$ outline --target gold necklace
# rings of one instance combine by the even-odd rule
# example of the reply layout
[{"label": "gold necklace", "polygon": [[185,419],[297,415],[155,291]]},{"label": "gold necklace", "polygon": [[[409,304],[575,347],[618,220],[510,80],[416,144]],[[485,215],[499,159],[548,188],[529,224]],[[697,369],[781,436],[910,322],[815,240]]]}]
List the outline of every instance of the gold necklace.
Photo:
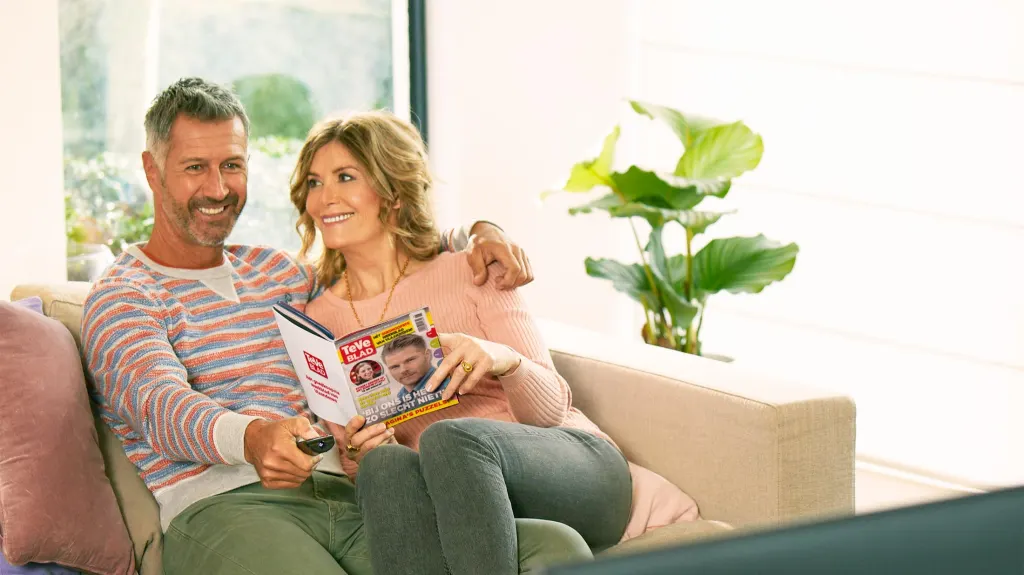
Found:
[{"label": "gold necklace", "polygon": [[[410,260],[408,257],[405,263],[401,267],[399,276],[396,279],[391,287],[386,301],[380,317],[378,323],[382,322],[384,319],[395,289],[400,280],[403,278]],[[350,287],[348,270],[346,269],[343,275],[345,280],[346,288],[346,296],[351,308],[353,314],[360,329],[364,328],[354,305],[351,294],[352,292]]]}]

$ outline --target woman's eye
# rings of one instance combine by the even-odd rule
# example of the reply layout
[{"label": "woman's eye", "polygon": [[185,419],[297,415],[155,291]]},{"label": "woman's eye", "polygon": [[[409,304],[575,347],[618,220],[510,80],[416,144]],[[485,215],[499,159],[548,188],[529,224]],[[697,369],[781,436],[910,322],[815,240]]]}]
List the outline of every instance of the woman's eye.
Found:
[{"label": "woman's eye", "polygon": [[353,177],[346,173],[343,173],[339,175],[339,181],[342,182],[347,182],[353,180]]},{"label": "woman's eye", "polygon": [[311,180],[307,180],[307,189],[311,189],[317,186],[319,183],[318,181],[310,179]]}]

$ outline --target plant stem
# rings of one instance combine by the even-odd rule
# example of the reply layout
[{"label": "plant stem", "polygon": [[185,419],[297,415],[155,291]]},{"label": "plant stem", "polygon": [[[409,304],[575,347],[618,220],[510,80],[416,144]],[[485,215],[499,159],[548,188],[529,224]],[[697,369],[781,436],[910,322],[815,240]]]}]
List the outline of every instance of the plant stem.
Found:
[{"label": "plant stem", "polygon": [[693,265],[692,246],[692,242],[694,235],[690,228],[685,228],[686,234],[686,261],[687,271],[684,283],[684,295],[688,303],[692,300]]},{"label": "plant stem", "polygon": [[[705,309],[706,303],[706,299],[701,305],[697,327],[695,332],[694,337],[695,342],[699,342],[700,332],[702,327]],[[697,344],[695,344],[693,349],[697,349]]]},{"label": "plant stem", "polygon": [[[642,306],[643,308],[648,337],[649,338],[656,338],[656,335],[654,331],[654,326],[651,319],[651,312],[646,306]],[[649,340],[647,343],[651,343]]]},{"label": "plant stem", "polygon": [[[688,302],[692,302],[693,284],[693,265],[692,242],[694,235],[690,228],[685,228],[686,234],[686,261],[687,271],[684,283],[684,294]],[[686,331],[686,352],[692,354],[696,355],[698,348],[699,326],[695,328],[691,319],[691,322]],[[703,307],[701,307],[700,316],[702,322],[703,316]]]},{"label": "plant stem", "polygon": [[[647,261],[644,249],[640,242],[639,237],[632,218],[630,216],[629,222],[636,246],[640,255],[641,263],[655,299],[661,306],[661,313],[664,318],[664,306],[650,266]],[[624,202],[626,202],[625,197],[609,178],[602,178],[604,184],[608,187]],[[676,345],[674,335],[671,329],[667,330],[668,342],[674,349]],[[649,322],[648,327],[649,333],[654,334]],[[651,311],[657,316],[658,312]]]}]

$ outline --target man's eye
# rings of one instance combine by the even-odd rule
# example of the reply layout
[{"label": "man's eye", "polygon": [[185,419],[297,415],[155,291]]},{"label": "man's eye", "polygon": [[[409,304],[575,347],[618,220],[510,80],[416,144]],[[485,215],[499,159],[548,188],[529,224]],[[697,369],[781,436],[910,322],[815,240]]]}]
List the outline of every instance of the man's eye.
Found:
[{"label": "man's eye", "polygon": [[194,171],[199,171],[202,167],[203,166],[197,164],[195,165],[191,165],[186,167],[186,171],[191,171],[196,172]]},{"label": "man's eye", "polygon": [[240,169],[243,167],[239,164],[234,162],[230,162],[225,164],[225,167],[233,170]]}]

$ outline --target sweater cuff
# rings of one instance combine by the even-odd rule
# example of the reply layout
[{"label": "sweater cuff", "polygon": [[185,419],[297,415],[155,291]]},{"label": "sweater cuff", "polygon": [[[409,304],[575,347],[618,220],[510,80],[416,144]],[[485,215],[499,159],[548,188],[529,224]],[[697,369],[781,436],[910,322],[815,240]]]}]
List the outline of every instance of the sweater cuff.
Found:
[{"label": "sweater cuff", "polygon": [[260,417],[244,415],[229,411],[221,416],[215,421],[213,433],[215,446],[221,457],[229,465],[250,465],[245,459],[244,450],[244,441],[245,431],[248,425]]}]

